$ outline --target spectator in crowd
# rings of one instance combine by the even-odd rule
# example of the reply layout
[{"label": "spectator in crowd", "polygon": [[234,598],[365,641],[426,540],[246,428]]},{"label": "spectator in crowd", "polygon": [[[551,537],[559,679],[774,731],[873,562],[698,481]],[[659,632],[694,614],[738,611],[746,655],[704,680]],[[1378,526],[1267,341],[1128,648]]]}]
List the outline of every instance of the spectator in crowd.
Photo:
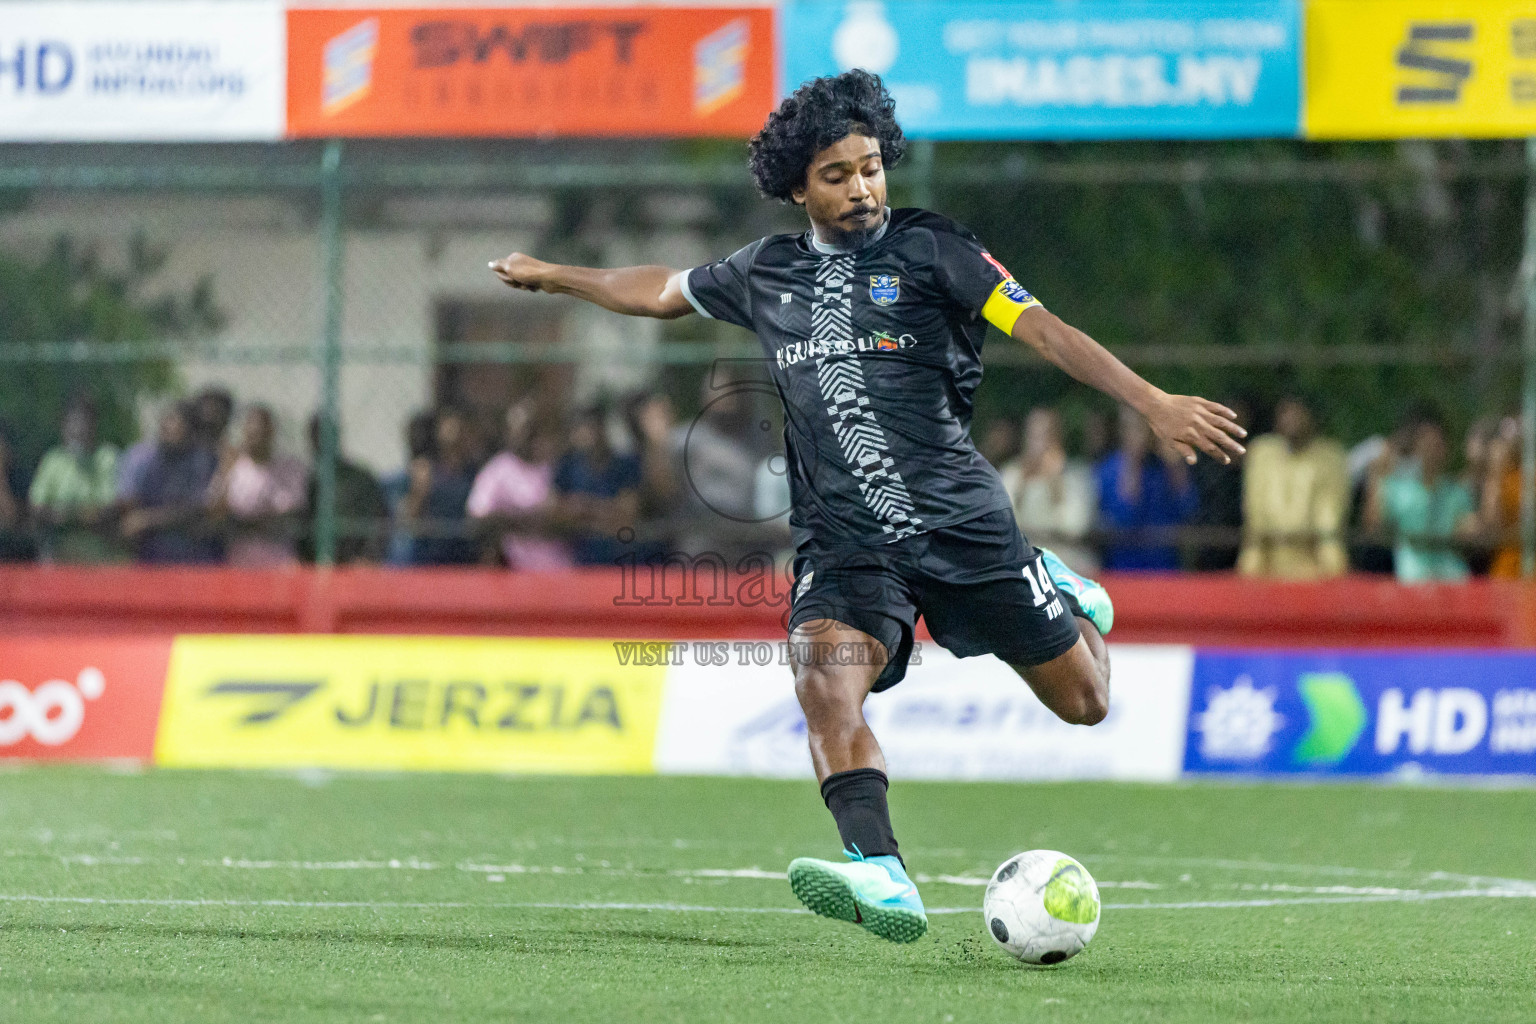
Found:
[{"label": "spectator in crowd", "polygon": [[1496,545],[1489,572],[1494,578],[1515,579],[1521,575],[1521,548],[1518,535],[1520,517],[1521,477],[1520,420],[1511,415],[1501,420],[1489,443],[1484,473],[1479,489],[1483,525],[1494,536]]},{"label": "spectator in crowd", "polygon": [[306,507],[307,469],[294,457],[278,453],[275,446],[276,425],[272,411],[266,405],[255,405],[248,409],[241,422],[239,443],[232,456],[221,465],[209,490],[209,506],[215,521],[224,525],[226,532],[226,559],[231,565],[254,567],[276,566],[297,563],[298,514]]},{"label": "spectator in crowd", "polygon": [[631,551],[641,561],[664,555],[672,549],[675,543],[684,491],[682,461],[674,446],[674,434],[677,425],[674,408],[670,398],[662,392],[650,391],[635,395],[625,405],[625,420],[635,444],[641,472],[636,528],[637,538]]},{"label": "spectator in crowd", "polygon": [[1013,416],[1000,416],[991,420],[981,434],[977,444],[977,450],[992,465],[1000,469],[1020,456],[1022,443],[1020,420]]},{"label": "spectator in crowd", "polygon": [[607,417],[603,408],[595,407],[580,412],[571,428],[568,450],[558,463],[553,483],[558,495],[559,517],[572,531],[572,555],[578,565],[611,565],[629,550],[619,532],[633,529],[639,506],[641,463],[638,456],[614,452],[607,436]]},{"label": "spectator in crowd", "polygon": [[[1198,506],[1191,523],[1193,540],[1188,546],[1187,566],[1196,571],[1228,571],[1237,566],[1243,522],[1243,485],[1248,461],[1247,457],[1225,464],[1213,459],[1201,458],[1190,470]],[[1222,403],[1237,414],[1237,422],[1251,429],[1253,419],[1250,402],[1231,395]]]},{"label": "spectator in crowd", "polygon": [[785,561],[793,554],[789,524],[789,513],[791,506],[791,489],[789,481],[787,454],[781,450],[770,454],[760,461],[755,472],[753,502],[755,520],[760,525],[763,539],[774,555],[776,561]]},{"label": "spectator in crowd", "polygon": [[408,421],[405,433],[407,458],[404,468],[388,475],[380,482],[392,519],[386,561],[392,565],[408,565],[412,563],[414,535],[405,518],[405,501],[411,486],[412,467],[424,462],[429,465],[435,456],[436,413],[429,411],[415,413]]},{"label": "spectator in crowd", "polygon": [[559,442],[552,425],[535,421],[534,404],[526,400],[511,405],[504,418],[502,450],[491,458],[476,476],[466,504],[467,513],[477,524],[482,535],[497,538],[505,565],[514,570],[559,570],[573,564],[567,544],[549,535],[553,503],[554,460]]},{"label": "spectator in crowd", "polygon": [[730,564],[759,547],[753,493],[760,454],[750,434],[754,423],[754,391],[732,367],[717,367],[713,376],[707,375],[700,392],[700,411],[696,418],[673,427],[672,444],[681,477],[680,529],[675,546],[686,554],[718,553]]},{"label": "spectator in crowd", "polygon": [[1276,407],[1274,433],[1256,438],[1249,446],[1244,472],[1243,505],[1244,540],[1238,568],[1244,575],[1303,580],[1338,576],[1348,568],[1343,534],[1349,499],[1349,483],[1343,446],[1331,439],[1317,436],[1312,410],[1299,397],[1286,397]]},{"label": "spectator in crowd", "polygon": [[1179,553],[1173,537],[1174,529],[1189,522],[1199,507],[1188,467],[1167,445],[1154,450],[1152,432],[1140,415],[1127,407],[1121,408],[1118,420],[1119,448],[1103,459],[1094,470],[1099,501],[1098,526],[1111,535],[1104,545],[1103,566],[1110,570],[1173,570],[1179,568]]},{"label": "spectator in crowd", "polygon": [[1371,535],[1377,531],[1368,524],[1368,512],[1376,500],[1376,492],[1384,481],[1396,471],[1410,466],[1413,459],[1414,438],[1420,423],[1437,415],[1432,409],[1423,405],[1414,405],[1403,414],[1389,436],[1374,435],[1350,447],[1346,460],[1351,486],[1352,526],[1362,535],[1350,547],[1350,564],[1363,572],[1393,573],[1393,552],[1385,538]]},{"label": "spectator in crowd", "polygon": [[1111,432],[1109,419],[1100,408],[1089,408],[1084,411],[1080,421],[1080,456],[1085,463],[1094,467],[1111,451]]},{"label": "spectator in crowd", "polygon": [[1444,425],[1435,418],[1426,418],[1416,427],[1411,458],[1372,489],[1372,500],[1366,514],[1368,528],[1392,530],[1396,538],[1393,551],[1396,576],[1402,583],[1466,580],[1470,570],[1455,541],[1471,539],[1479,527],[1475,501],[1468,486],[1447,473],[1450,451]]},{"label": "spectator in crowd", "polygon": [[466,515],[467,502],[475,477],[469,420],[459,410],[449,407],[439,411],[434,419],[434,456],[413,458],[409,468],[409,487],[402,504],[402,519],[413,531],[410,562],[417,565],[466,565],[479,563],[479,544],[469,533]]},{"label": "spectator in crowd", "polygon": [[48,561],[87,563],[99,563],[119,560],[120,552],[108,527],[115,505],[118,452],[114,445],[98,442],[96,408],[84,398],[71,402],[63,417],[60,444],[46,453],[30,486],[29,497],[33,519],[41,531],[41,556]]},{"label": "spectator in crowd", "polygon": [[193,399],[193,431],[195,443],[213,452],[221,468],[232,461],[238,456],[238,450],[227,443],[226,438],[234,414],[234,401],[229,389],[217,385],[204,388]]},{"label": "spectator in crowd", "polygon": [[[343,457],[338,430],[335,475],[335,560],[337,564],[378,561],[384,546],[383,536],[389,513],[383,489],[366,468]],[[300,544],[300,557],[306,561],[315,562],[315,534],[318,527],[319,499],[319,473],[322,416],[317,413],[309,419],[307,434],[314,465],[308,479],[306,504],[312,514],[310,527]]]},{"label": "spectator in crowd", "polygon": [[0,562],[29,561],[36,557],[36,549],[26,531],[24,496],[27,489],[26,477],[16,458],[9,430],[0,423]]},{"label": "spectator in crowd", "polygon": [[160,416],[155,444],[147,459],[134,471],[119,497],[122,505],[121,534],[131,544],[139,560],[150,563],[214,563],[222,558],[222,548],[211,530],[206,507],[209,488],[217,469],[216,456],[210,449],[196,443],[193,434],[194,413],[190,403],[174,403]]},{"label": "spectator in crowd", "polygon": [[1035,544],[1049,547],[1070,567],[1079,573],[1094,574],[1099,568],[1097,556],[1084,541],[1093,523],[1097,500],[1093,471],[1088,465],[1067,456],[1060,413],[1056,409],[1042,407],[1032,410],[1024,420],[1022,453],[1002,466],[1001,475],[1021,531]]}]

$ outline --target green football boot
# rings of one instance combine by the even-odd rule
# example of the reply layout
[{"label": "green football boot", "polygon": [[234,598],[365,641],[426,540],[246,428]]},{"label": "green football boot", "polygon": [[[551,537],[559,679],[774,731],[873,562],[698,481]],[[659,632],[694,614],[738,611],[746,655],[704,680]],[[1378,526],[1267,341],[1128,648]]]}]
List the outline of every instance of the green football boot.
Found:
[{"label": "green football boot", "polygon": [[914,942],[927,932],[927,918],[917,889],[897,857],[888,855],[867,858],[845,851],[852,862],[844,864],[809,858],[796,858],[789,866],[788,875],[793,891],[803,904],[816,914],[857,924],[881,938],[900,943]]},{"label": "green football boot", "polygon": [[1107,636],[1113,626],[1114,610],[1112,602],[1105,588],[1095,581],[1073,571],[1053,552],[1043,547],[1037,547],[1048,573],[1058,589],[1071,596],[1081,610],[1081,614],[1089,619],[1103,636]]}]

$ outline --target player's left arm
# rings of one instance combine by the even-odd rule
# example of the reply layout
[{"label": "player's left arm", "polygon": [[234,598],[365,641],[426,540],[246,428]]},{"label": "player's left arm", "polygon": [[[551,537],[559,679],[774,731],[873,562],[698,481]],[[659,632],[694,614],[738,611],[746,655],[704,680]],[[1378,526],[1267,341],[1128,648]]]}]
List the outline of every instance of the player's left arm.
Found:
[{"label": "player's left arm", "polygon": [[1145,417],[1154,432],[1169,443],[1191,464],[1197,460],[1197,449],[1226,464],[1246,451],[1237,440],[1246,436],[1233,411],[1220,404],[1195,396],[1168,394],[1145,380],[1085,333],[1065,323],[1031,298],[1029,304],[1019,312],[1007,332],[1069,375],[1129,406]]}]

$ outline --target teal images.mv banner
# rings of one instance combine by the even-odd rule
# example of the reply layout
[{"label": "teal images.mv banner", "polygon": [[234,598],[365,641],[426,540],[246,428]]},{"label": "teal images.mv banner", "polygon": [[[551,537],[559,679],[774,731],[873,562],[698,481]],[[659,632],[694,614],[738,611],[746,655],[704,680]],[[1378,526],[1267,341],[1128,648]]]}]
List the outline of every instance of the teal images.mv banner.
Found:
[{"label": "teal images.mv banner", "polygon": [[926,2],[922,0],[789,0],[782,9],[783,87],[790,91],[807,79],[858,67],[881,74],[897,100],[897,116],[907,135],[937,139],[1059,139],[1275,137],[1298,135],[1300,104],[1300,0],[1232,0],[1228,2]]}]

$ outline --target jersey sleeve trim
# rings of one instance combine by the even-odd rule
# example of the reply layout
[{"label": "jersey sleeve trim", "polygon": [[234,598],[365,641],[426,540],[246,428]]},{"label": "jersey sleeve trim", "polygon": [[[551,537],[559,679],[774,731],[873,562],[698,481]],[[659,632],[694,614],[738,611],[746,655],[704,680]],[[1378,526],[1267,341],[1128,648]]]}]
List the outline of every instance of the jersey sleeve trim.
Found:
[{"label": "jersey sleeve trim", "polygon": [[1010,334],[1017,321],[1024,311],[1032,307],[1043,305],[1013,279],[1009,277],[999,283],[994,289],[982,308],[982,317],[1006,334]]},{"label": "jersey sleeve trim", "polygon": [[682,273],[679,278],[680,290],[687,301],[699,314],[706,318],[711,319],[716,319],[696,298],[689,283],[689,278],[698,268],[693,268]]}]

